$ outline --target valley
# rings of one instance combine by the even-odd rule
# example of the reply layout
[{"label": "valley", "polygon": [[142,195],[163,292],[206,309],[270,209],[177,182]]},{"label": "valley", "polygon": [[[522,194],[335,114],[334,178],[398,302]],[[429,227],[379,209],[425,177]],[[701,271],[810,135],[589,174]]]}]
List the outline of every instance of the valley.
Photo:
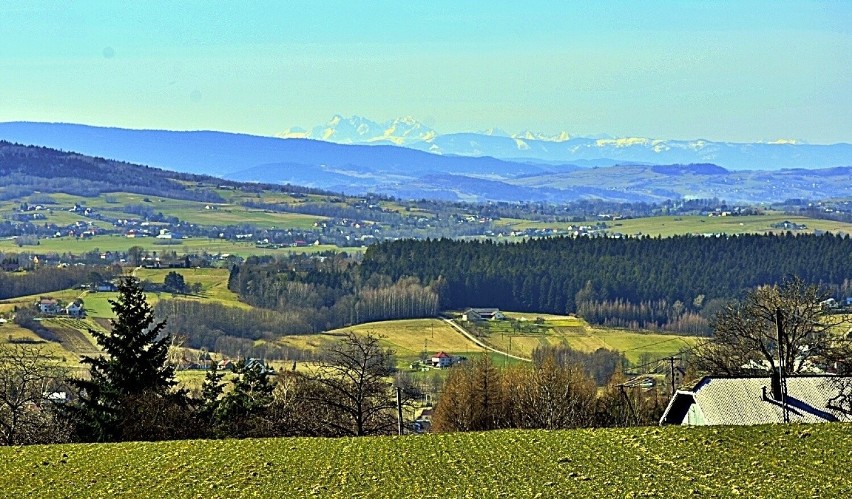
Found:
[{"label": "valley", "polygon": [[711,497],[852,497],[852,168],[852,2],[793,0],[786,2],[534,2],[154,2],[13,2],[0,10],[0,497],[570,498]]}]

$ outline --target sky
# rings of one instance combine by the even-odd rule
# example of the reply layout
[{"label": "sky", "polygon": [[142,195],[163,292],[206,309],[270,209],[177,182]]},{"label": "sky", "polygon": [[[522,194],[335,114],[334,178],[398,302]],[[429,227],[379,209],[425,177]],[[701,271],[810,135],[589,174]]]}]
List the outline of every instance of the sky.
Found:
[{"label": "sky", "polygon": [[120,127],[183,130],[217,130],[270,136],[294,126],[309,128],[327,122],[334,114],[363,116],[378,122],[409,115],[442,133],[500,128],[507,131],[568,132],[572,134],[750,142],[795,139],[820,144],[852,141],[852,2],[846,1],[543,1],[252,1],[248,2],[190,1],[101,2],[80,0],[0,2],[0,121],[68,122]]}]

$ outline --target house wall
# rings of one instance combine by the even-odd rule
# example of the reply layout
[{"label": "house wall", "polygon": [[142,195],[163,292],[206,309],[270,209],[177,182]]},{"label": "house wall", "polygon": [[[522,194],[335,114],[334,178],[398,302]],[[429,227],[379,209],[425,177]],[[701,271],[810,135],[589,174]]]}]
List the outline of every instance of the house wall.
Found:
[{"label": "house wall", "polygon": [[681,424],[684,425],[707,425],[706,421],[699,405],[693,402],[690,406]]}]

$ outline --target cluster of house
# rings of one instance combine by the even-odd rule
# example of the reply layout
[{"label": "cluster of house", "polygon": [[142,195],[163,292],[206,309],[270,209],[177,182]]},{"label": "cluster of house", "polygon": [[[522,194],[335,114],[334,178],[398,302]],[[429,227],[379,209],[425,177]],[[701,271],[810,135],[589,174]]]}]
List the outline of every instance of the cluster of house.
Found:
[{"label": "cluster of house", "polygon": [[48,297],[42,297],[36,302],[36,306],[41,314],[50,315],[66,315],[76,317],[81,317],[85,316],[85,310],[82,301],[76,300],[69,304],[63,307],[58,300]]},{"label": "cluster of house", "polygon": [[[208,352],[204,352],[195,360],[190,360],[185,356],[175,364],[176,370],[205,370],[210,369],[211,365],[215,362],[218,371],[225,371],[236,372],[238,365],[238,361],[226,358],[216,362]],[[274,374],[274,370],[265,360],[256,358],[248,358],[244,361],[247,369],[254,369],[263,374]]]},{"label": "cluster of house", "polygon": [[513,230],[508,235],[512,237],[547,237],[561,235],[566,235],[576,237],[593,237],[601,234],[609,228],[605,222],[598,222],[592,225],[577,225],[573,224],[562,229],[558,228],[529,228],[522,230]]}]

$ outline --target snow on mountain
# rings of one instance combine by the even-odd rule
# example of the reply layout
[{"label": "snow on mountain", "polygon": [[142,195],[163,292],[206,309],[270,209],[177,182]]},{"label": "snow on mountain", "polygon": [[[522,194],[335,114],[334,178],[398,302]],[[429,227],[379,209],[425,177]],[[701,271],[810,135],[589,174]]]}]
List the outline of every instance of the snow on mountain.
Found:
[{"label": "snow on mountain", "polygon": [[526,140],[532,140],[548,142],[564,142],[570,140],[571,136],[568,132],[562,131],[554,135],[550,135],[539,132],[533,132],[529,130],[526,130],[520,133],[512,135],[512,138]]},{"label": "snow on mountain", "polygon": [[336,114],[327,124],[310,129],[291,128],[277,136],[285,138],[308,138],[344,144],[374,144],[395,145],[442,155],[465,156],[488,156],[509,160],[530,160],[548,162],[573,162],[608,160],[610,164],[631,162],[648,163],[699,163],[712,162],[728,168],[743,169],[817,168],[852,164],[852,144],[811,145],[792,139],[781,139],[770,142],[746,143],[715,142],[701,139],[685,141],[640,137],[575,137],[564,131],[556,134],[549,134],[527,130],[513,134],[493,127],[482,131],[441,134],[409,116],[379,123],[357,116],[346,118]]},{"label": "snow on mountain", "polygon": [[313,127],[310,131],[299,127],[290,128],[275,135],[280,138],[306,138],[344,144],[360,144],[381,143],[399,145],[406,145],[413,142],[430,140],[438,135],[435,131],[409,116],[380,123],[358,116],[346,117],[336,115],[324,125]]}]

